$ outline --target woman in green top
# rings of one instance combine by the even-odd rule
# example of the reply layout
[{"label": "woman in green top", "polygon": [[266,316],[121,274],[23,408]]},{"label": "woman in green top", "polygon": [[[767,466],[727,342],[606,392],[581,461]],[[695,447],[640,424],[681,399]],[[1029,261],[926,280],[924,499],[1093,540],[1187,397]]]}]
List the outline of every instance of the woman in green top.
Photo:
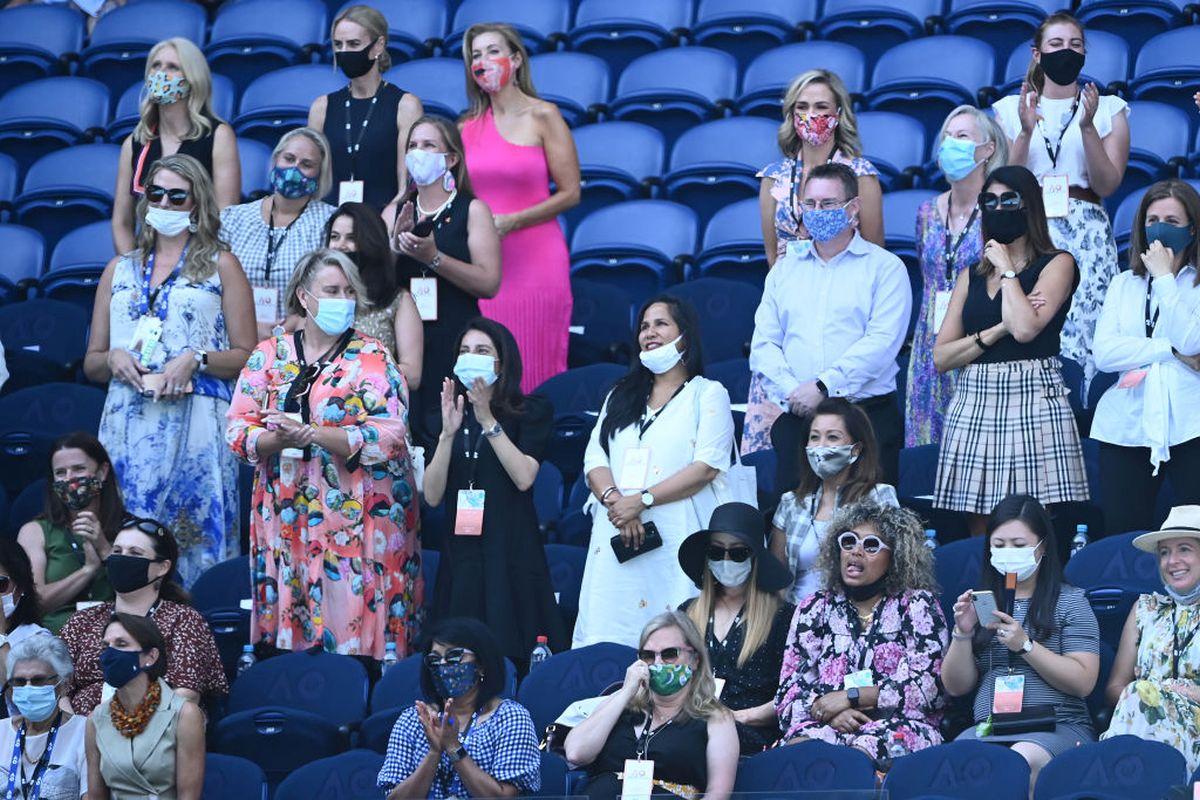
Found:
[{"label": "woman in green top", "polygon": [[56,635],[80,601],[106,601],[114,598],[103,564],[109,553],[112,540],[119,531],[125,510],[110,458],[99,440],[89,433],[75,432],[62,437],[52,446],[43,514],[20,528],[17,539],[29,556],[37,589],[44,612],[44,625]]}]

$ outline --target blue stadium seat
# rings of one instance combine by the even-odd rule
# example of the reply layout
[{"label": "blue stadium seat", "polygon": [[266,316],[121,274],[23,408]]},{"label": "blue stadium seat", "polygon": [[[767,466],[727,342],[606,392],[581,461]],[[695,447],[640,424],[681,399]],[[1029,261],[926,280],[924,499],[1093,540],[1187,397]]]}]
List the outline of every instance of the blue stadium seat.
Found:
[{"label": "blue stadium seat", "polygon": [[744,404],[748,396],[751,374],[747,358],[743,357],[716,361],[712,361],[706,357],[706,364],[704,372],[705,377],[719,382],[729,393],[731,404],[736,405]]},{"label": "blue stadium seat", "polygon": [[[45,504],[45,496],[46,482],[44,478],[39,478],[23,488],[13,499],[8,511],[8,517],[9,531],[15,536],[21,526],[43,512]],[[4,385],[4,392],[9,392],[9,382]],[[8,498],[5,492],[0,491],[0,497]]]},{"label": "blue stadium seat", "polygon": [[1167,744],[1130,735],[1121,735],[1099,742],[1086,743],[1065,751],[1050,761],[1040,772],[1034,792],[1034,800],[1051,800],[1069,795],[1079,796],[1083,793],[1103,793],[1106,798],[1133,800],[1166,797],[1172,788],[1189,781],[1185,759],[1179,751]]},{"label": "blue stadium seat", "polygon": [[252,139],[238,139],[238,150],[241,169],[241,191],[243,200],[248,201],[260,198],[269,194],[268,174],[270,167],[270,155],[274,147]]},{"label": "blue stadium seat", "polygon": [[427,609],[432,608],[440,563],[440,555],[438,551],[425,548],[422,548],[421,555],[422,575],[424,582],[424,604]]},{"label": "blue stadium seat", "polygon": [[304,64],[271,71],[254,80],[242,94],[239,112],[233,124],[238,136],[253,139],[273,147],[285,131],[307,124],[309,108],[317,97],[337,90],[345,86],[345,77],[328,65],[316,64]]},{"label": "blue stadium seat", "polygon": [[84,38],[84,17],[75,8],[65,5],[29,5],[0,11],[0,93],[15,86],[53,74],[67,72],[70,62],[82,49]]},{"label": "blue stadium seat", "polygon": [[889,192],[883,195],[883,215],[885,227],[885,246],[891,252],[909,263],[916,263],[919,244],[916,240],[915,229],[918,209],[926,201],[936,197],[939,193],[930,189],[911,189]]},{"label": "blue stadium seat", "polygon": [[989,800],[1028,800],[1030,771],[1024,759],[1014,751],[1005,747],[974,741],[957,741],[920,750],[896,760],[884,781],[883,789],[891,800],[910,800],[920,795],[931,793],[961,800],[976,800],[985,797]]},{"label": "blue stadium seat", "polygon": [[305,651],[281,655],[259,662],[238,677],[231,688],[228,704],[229,714],[277,706],[317,715],[339,726],[350,726],[359,722],[366,716],[368,684],[365,668],[353,657],[322,652]]},{"label": "blue stadium seat", "polygon": [[902,43],[923,35],[929,27],[929,19],[942,13],[942,0],[914,0],[900,4],[887,3],[882,0],[826,0],[822,16],[817,25],[819,38],[845,42],[857,46],[873,62],[877,56]]},{"label": "blue stadium seat", "polygon": [[197,44],[204,43],[207,19],[203,5],[183,0],[140,0],[111,11],[100,17],[90,35],[88,45],[81,54],[80,72],[103,83],[115,93],[144,76],[146,56],[157,42],[175,37],[186,38]]},{"label": "blue stadium seat", "polygon": [[755,176],[763,166],[777,159],[776,124],[768,120],[751,117],[735,117],[706,123],[692,128],[681,135],[672,150],[668,171],[664,178],[664,190],[666,198],[690,207],[699,216],[701,224],[706,224],[715,212],[743,199],[757,198],[762,180]]},{"label": "blue stadium seat", "polygon": [[52,440],[68,432],[83,430],[95,434],[98,430],[106,394],[98,388],[68,383],[50,383],[13,392],[0,399],[0,480],[11,494],[18,491],[42,473]]},{"label": "blue stadium seat", "polygon": [[639,304],[661,288],[679,280],[682,272],[680,264],[691,257],[696,247],[698,221],[695,212],[685,206],[662,200],[634,200],[597,210],[583,220],[574,233],[572,241],[572,274],[621,287]]},{"label": "blue stadium seat", "polygon": [[267,776],[269,787],[276,787],[289,773],[312,762],[338,754],[348,747],[347,735],[333,723],[322,716],[286,707],[272,706],[229,714],[216,724],[210,734],[210,751],[244,757],[259,766]]},{"label": "blue stadium seat", "polygon": [[1195,113],[1192,95],[1200,86],[1200,27],[1188,26],[1157,35],[1138,50],[1130,88],[1133,98],[1140,100],[1155,100],[1177,106],[1190,115]]},{"label": "blue stadium seat", "polygon": [[535,389],[536,393],[550,401],[555,413],[553,428],[545,459],[555,465],[564,476],[564,481],[574,482],[580,470],[587,441],[607,393],[617,379],[626,374],[627,368],[609,363],[598,363],[563,372],[548,379]]},{"label": "blue stadium seat", "polygon": [[418,60],[392,67],[384,77],[393,84],[417,95],[421,100],[426,113],[439,115],[454,119],[467,109],[468,103],[465,88],[466,72],[462,61],[457,58],[431,58]]},{"label": "blue stadium seat", "polygon": [[908,115],[885,111],[861,112],[856,119],[865,157],[880,171],[879,180],[885,192],[901,189],[907,189],[919,185],[927,152],[926,131],[920,122]]},{"label": "blue stadium seat", "polygon": [[519,4],[502,0],[463,0],[454,15],[452,31],[446,40],[445,51],[447,55],[460,55],[463,45],[463,36],[473,24],[502,21],[516,28],[530,52],[552,51],[565,41],[570,25],[571,3],[567,0],[523,0]]},{"label": "blue stadium seat", "polygon": [[811,740],[794,745],[767,750],[742,761],[739,766],[734,789],[735,793],[803,793],[832,792],[835,796],[842,793],[875,792],[875,765],[867,755],[857,749]]},{"label": "blue stadium seat", "polygon": [[[948,13],[945,20],[945,31],[951,34],[978,38],[992,46],[998,56],[1005,56],[1016,46],[1029,44],[1035,31],[1045,17],[1063,7],[1061,0],[950,0]],[[1091,58],[1090,40],[1087,58]]]},{"label": "blue stadium seat", "polygon": [[554,752],[542,751],[540,755],[541,761],[541,788],[537,795],[544,798],[568,796],[572,794],[571,780],[568,774],[569,766],[563,757]]},{"label": "blue stadium seat", "polygon": [[631,323],[633,304],[628,294],[617,287],[581,279],[571,279],[573,301],[568,359],[568,366],[572,368],[603,362],[627,364],[632,354],[633,338]]},{"label": "blue stadium seat", "polygon": [[520,685],[516,699],[530,712],[536,731],[542,731],[551,723],[572,703],[581,699],[598,696],[610,685],[623,680],[625,672],[637,655],[633,647],[610,643],[599,643],[554,654],[529,674]]},{"label": "blue stadium seat", "polygon": [[9,155],[0,153],[0,223],[7,221],[13,209],[13,202],[17,194],[19,167],[16,161]]},{"label": "blue stadium seat", "polygon": [[40,293],[44,296],[65,300],[83,308],[90,313],[93,307],[94,296],[105,266],[115,256],[110,222],[98,221],[84,226],[68,233],[55,246],[46,272],[40,280]]},{"label": "blue stadium seat", "polygon": [[1183,12],[1190,3],[1186,0],[1081,0],[1076,11],[1076,16],[1086,27],[1089,37],[1093,30],[1110,32],[1124,38],[1135,52],[1140,49],[1153,37],[1187,20],[1189,15]]},{"label": "blue stadium seat", "polygon": [[1131,192],[1121,200],[1116,211],[1112,215],[1112,225],[1118,252],[1118,260],[1123,266],[1128,264],[1127,253],[1130,242],[1131,229],[1141,197],[1145,194],[1145,187]]},{"label": "blue stadium seat", "polygon": [[964,591],[981,587],[984,542],[981,538],[975,537],[942,544],[934,551],[935,561],[935,574],[941,591],[940,600],[946,619],[953,621],[953,606],[956,600]]},{"label": "blue stadium seat", "polygon": [[[138,80],[126,88],[118,99],[115,111],[107,130],[107,137],[109,141],[120,143],[134,130],[140,118],[140,106],[144,89],[144,80]],[[232,81],[223,75],[212,74],[212,106],[214,114],[221,120],[231,122],[235,116],[235,102],[237,90]]]},{"label": "blue stadium seat", "polygon": [[555,527],[561,516],[564,490],[562,473],[551,463],[543,462],[539,467],[532,490],[535,509],[543,539],[546,540]]},{"label": "blue stadium seat", "polygon": [[816,0],[700,0],[691,39],[698,45],[714,47],[733,53],[743,68],[762,53],[797,37],[806,35],[814,30],[818,7]]},{"label": "blue stadium seat", "polygon": [[763,293],[744,283],[714,278],[701,278],[672,286],[666,292],[690,303],[704,322],[700,329],[705,363],[747,357],[754,328],[754,317]]},{"label": "blue stadium seat", "polygon": [[691,23],[692,7],[690,0],[657,0],[651,3],[639,3],[626,0],[580,0],[574,23],[569,34],[571,49],[600,56],[618,73],[637,58],[677,44]]},{"label": "blue stadium seat", "polygon": [[758,198],[749,198],[729,205],[715,213],[706,228],[695,271],[701,277],[714,277],[745,282],[761,290],[764,284],[768,268],[762,240],[761,217]]},{"label": "blue stadium seat", "polygon": [[383,763],[383,757],[378,753],[370,750],[356,749],[338,755],[318,760],[300,767],[281,783],[274,794],[274,800],[328,800],[332,798],[355,798],[374,797],[380,794],[375,782]]},{"label": "blue stadium seat", "polygon": [[255,763],[244,758],[216,753],[208,753],[205,757],[205,767],[202,800],[225,800],[236,797],[245,800],[268,800],[268,789],[266,777],[261,768]]},{"label": "blue stadium seat", "polygon": [[1066,581],[1085,590],[1101,629],[1101,638],[1115,648],[1119,642],[1121,631],[1129,611],[1141,593],[1162,592],[1162,583],[1155,556],[1132,547],[1132,541],[1140,532],[1115,534],[1094,541],[1070,558],[1064,569]]},{"label": "blue stadium seat", "polygon": [[10,377],[4,388],[6,392],[42,383],[72,381],[86,351],[90,313],[74,305],[50,299],[35,298],[6,306],[0,314],[0,340],[3,344]]},{"label": "blue stadium seat", "polygon": [[16,202],[17,220],[39,231],[49,247],[55,245],[63,235],[90,222],[109,219],[121,147],[111,144],[85,144],[59,150],[42,157],[30,167],[24,179],[23,188]]},{"label": "blue stadium seat", "polygon": [[807,41],[783,46],[768,51],[757,57],[745,70],[741,92],[737,101],[740,112],[749,115],[763,116],[778,122],[781,118],[781,106],[784,95],[792,80],[805,71],[816,68],[826,69],[837,74],[853,96],[860,96],[865,92],[867,81],[866,60],[861,51],[851,45],[830,41]]},{"label": "blue stadium seat", "polygon": [[204,616],[213,632],[224,667],[229,674],[236,672],[236,662],[241,653],[244,644],[250,643],[250,611],[242,607],[243,601],[250,600],[252,593],[249,558],[243,555],[216,564],[200,575],[191,589],[193,606]]},{"label": "blue stadium seat", "polygon": [[103,137],[109,111],[109,92],[103,84],[86,78],[70,77],[54,77],[33,81],[12,89],[0,98],[0,149],[17,159],[21,166],[26,168],[39,158],[62,147]]},{"label": "blue stadium seat", "polygon": [[1135,189],[1147,186],[1161,179],[1179,176],[1187,165],[1190,148],[1189,124],[1190,120],[1188,113],[1174,106],[1148,101],[1133,101],[1128,118],[1131,143],[1128,165],[1118,195],[1123,197]]},{"label": "blue stadium seat", "polygon": [[606,110],[611,93],[611,87],[608,66],[601,58],[584,53],[559,52],[538,55],[531,58],[532,73],[540,98],[557,104],[567,124],[573,128],[586,122],[594,122]]},{"label": "blue stadium seat", "polygon": [[742,457],[743,464],[753,467],[756,471],[760,509],[767,509],[775,506],[783,492],[788,491],[795,487],[782,487],[777,480],[777,455],[773,449],[765,449],[748,454]]},{"label": "blue stadium seat", "polygon": [[7,302],[23,299],[30,289],[35,288],[43,267],[45,246],[42,237],[36,230],[24,226],[11,224],[0,224],[0,251],[6,255],[0,262],[0,301]]},{"label": "blue stadium seat", "polygon": [[579,599],[584,568],[587,556],[587,548],[575,545],[550,543],[544,546],[552,584],[557,597],[557,602],[565,620],[572,624],[578,613]]},{"label": "blue stadium seat", "polygon": [[[370,698],[370,709],[373,714],[386,709],[397,708],[403,710],[411,706],[415,700],[421,699],[420,670],[423,654],[418,652],[401,659],[381,677],[375,685]],[[517,676],[515,666],[505,658],[506,680],[500,696],[510,699],[515,696],[517,688]]]},{"label": "blue stadium seat", "polygon": [[616,119],[640,121],[656,126],[671,141],[699,122],[722,115],[733,106],[733,99],[736,95],[737,73],[736,60],[727,53],[709,48],[688,47],[668,49],[637,58],[621,74],[611,112]]},{"label": "blue stadium seat", "polygon": [[[1089,29],[1086,33],[1086,60],[1081,78],[1095,83],[1102,92],[1122,92],[1126,89],[1129,75],[1129,46],[1126,40],[1115,34],[1106,31]],[[1018,93],[1024,81],[1031,58],[1030,40],[1015,46],[1007,60],[1002,83],[998,88],[1000,94]]]},{"label": "blue stadium seat", "polygon": [[440,0],[365,0],[349,0],[343,4],[334,18],[344,9],[354,5],[363,4],[379,9],[389,21],[389,36],[388,49],[395,63],[427,57],[441,44],[447,31],[449,20],[449,4]]},{"label": "blue stadium seat", "polygon": [[653,127],[635,122],[606,122],[577,128],[573,133],[580,163],[582,196],[580,204],[565,215],[572,229],[591,212],[602,207],[638,196],[648,196],[652,187],[658,183],[665,167],[666,147],[663,135]]},{"label": "blue stadium seat", "polygon": [[241,90],[262,74],[290,65],[309,61],[312,53],[319,52],[328,32],[326,6],[319,0],[241,0],[221,6],[217,13],[205,51],[211,70],[229,76]]},{"label": "blue stadium seat", "polygon": [[369,749],[382,754],[386,754],[389,738],[396,721],[404,709],[396,707],[384,709],[372,714],[361,724],[356,742],[357,746]]}]

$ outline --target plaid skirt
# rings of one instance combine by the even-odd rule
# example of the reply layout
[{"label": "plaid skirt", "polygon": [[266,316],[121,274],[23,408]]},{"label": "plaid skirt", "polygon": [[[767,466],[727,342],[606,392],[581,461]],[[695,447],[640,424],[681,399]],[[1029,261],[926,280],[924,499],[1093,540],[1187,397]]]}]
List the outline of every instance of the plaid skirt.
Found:
[{"label": "plaid skirt", "polygon": [[943,509],[988,515],[1001,500],[1012,494],[1030,494],[1044,504],[1089,500],[1089,492],[1080,438],[1057,356],[1043,359],[968,365],[960,371],[945,422],[935,486],[934,506]]}]

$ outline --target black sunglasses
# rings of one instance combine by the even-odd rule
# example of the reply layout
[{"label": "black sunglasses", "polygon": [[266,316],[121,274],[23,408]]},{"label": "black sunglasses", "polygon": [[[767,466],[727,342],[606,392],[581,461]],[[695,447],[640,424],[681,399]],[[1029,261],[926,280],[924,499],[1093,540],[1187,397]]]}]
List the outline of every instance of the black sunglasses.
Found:
[{"label": "black sunglasses", "polygon": [[167,189],[156,184],[152,184],[146,188],[146,196],[149,201],[155,203],[161,202],[164,196],[168,197],[169,203],[173,206],[179,206],[185,203],[190,195],[190,190],[186,189]]},{"label": "black sunglasses", "polygon": [[159,538],[170,533],[168,529],[160,523],[155,520],[131,515],[127,515],[122,521],[120,529],[135,529],[152,537]]},{"label": "black sunglasses", "polygon": [[728,549],[716,544],[708,544],[706,551],[707,559],[713,561],[729,560],[738,563],[742,563],[752,557],[753,553],[752,548],[742,545],[733,547]]},{"label": "black sunglasses", "polygon": [[1000,210],[1007,211],[1018,210],[1024,206],[1021,195],[1014,191],[1007,191],[999,195],[988,192],[979,193],[978,202],[981,208],[990,211]]},{"label": "black sunglasses", "polygon": [[441,654],[429,653],[425,656],[425,662],[430,668],[445,664],[458,664],[462,662],[465,656],[469,655],[474,656],[474,651],[467,648],[457,647],[448,649]]},{"label": "black sunglasses", "polygon": [[690,647],[681,648],[679,647],[669,647],[660,651],[656,651],[648,649],[639,649],[637,652],[638,659],[647,664],[651,664],[655,663],[656,657],[660,657],[664,663],[675,663],[679,658],[683,650],[692,651]]}]

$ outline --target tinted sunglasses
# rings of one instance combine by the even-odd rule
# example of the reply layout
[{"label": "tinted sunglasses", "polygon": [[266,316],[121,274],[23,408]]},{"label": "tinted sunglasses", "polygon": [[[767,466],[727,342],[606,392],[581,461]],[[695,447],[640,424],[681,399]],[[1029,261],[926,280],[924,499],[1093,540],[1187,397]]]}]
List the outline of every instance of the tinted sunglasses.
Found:
[{"label": "tinted sunglasses", "polygon": [[639,649],[637,652],[638,659],[649,665],[655,663],[656,657],[660,657],[664,663],[675,663],[680,657],[682,651],[686,650],[692,652],[691,648],[669,647],[660,651],[656,651],[648,649]]},{"label": "tinted sunglasses", "polygon": [[14,678],[9,681],[8,685],[14,687],[34,686],[36,687],[57,686],[61,680],[56,676],[40,676],[32,678]]},{"label": "tinted sunglasses", "polygon": [[979,193],[978,202],[981,208],[988,211],[1000,210],[1005,211],[1017,210],[1023,207],[1023,201],[1020,194],[1014,191],[1008,191],[998,195],[988,192]]},{"label": "tinted sunglasses", "polygon": [[727,549],[719,545],[709,544],[706,549],[707,560],[716,561],[728,560],[738,563],[742,563],[749,559],[753,554],[752,549],[746,546],[736,546]]},{"label": "tinted sunglasses", "polygon": [[120,528],[123,529],[135,529],[147,535],[157,538],[162,537],[170,533],[168,529],[160,523],[152,519],[129,515],[123,519]]},{"label": "tinted sunglasses", "polygon": [[185,203],[190,195],[190,190],[186,189],[169,189],[153,184],[146,188],[145,194],[148,200],[153,203],[159,203],[165,195],[172,206],[179,206]]},{"label": "tinted sunglasses", "polygon": [[462,662],[465,656],[469,655],[474,656],[475,652],[467,648],[457,647],[448,649],[441,654],[434,653],[430,653],[425,656],[425,662],[428,666],[433,667],[445,664],[458,664]]},{"label": "tinted sunglasses", "polygon": [[846,531],[838,537],[837,542],[841,550],[851,552],[861,545],[865,553],[872,555],[876,554],[882,550],[888,550],[892,549],[881,538],[871,533],[861,538],[854,531]]}]

